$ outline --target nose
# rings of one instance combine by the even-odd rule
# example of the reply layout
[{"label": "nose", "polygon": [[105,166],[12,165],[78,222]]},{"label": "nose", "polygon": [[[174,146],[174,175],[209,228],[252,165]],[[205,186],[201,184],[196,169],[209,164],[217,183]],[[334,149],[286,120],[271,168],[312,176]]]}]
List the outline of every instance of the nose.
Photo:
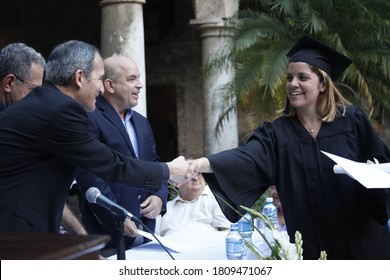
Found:
[{"label": "nose", "polygon": [[194,177],[191,178],[192,181],[198,181],[199,179],[199,174],[201,173],[197,173]]},{"label": "nose", "polygon": [[298,79],[296,77],[292,77],[290,81],[289,82],[290,85],[296,87],[298,86]]},{"label": "nose", "polygon": [[143,88],[143,85],[140,79],[137,79],[137,88]]}]

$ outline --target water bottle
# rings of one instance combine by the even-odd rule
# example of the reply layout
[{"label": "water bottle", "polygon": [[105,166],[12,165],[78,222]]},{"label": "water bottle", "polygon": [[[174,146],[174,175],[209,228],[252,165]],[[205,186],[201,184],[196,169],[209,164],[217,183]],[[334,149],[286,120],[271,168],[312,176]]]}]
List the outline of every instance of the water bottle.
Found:
[{"label": "water bottle", "polygon": [[231,224],[230,230],[227,236],[226,237],[226,255],[227,259],[232,260],[242,260],[243,256],[244,242],[242,237],[238,231],[238,227],[237,224]]},{"label": "water bottle", "polygon": [[[253,244],[252,237],[253,230],[252,229],[252,218],[250,214],[248,213],[247,213],[237,222],[238,230],[238,231],[243,238],[245,240],[251,244]],[[247,259],[248,254],[251,252],[251,251],[248,246],[247,247],[244,241],[244,248],[243,259]]]},{"label": "water bottle", "polygon": [[265,204],[262,210],[262,214],[266,216],[269,219],[273,226],[276,226],[278,222],[277,212],[277,208],[276,207],[273,203],[273,198],[271,197],[267,197],[265,203]]},{"label": "water bottle", "polygon": [[[265,204],[262,210],[262,214],[267,217],[269,220],[275,229],[277,226],[278,221],[277,210],[276,206],[273,203],[273,198],[271,197],[267,197],[266,200]],[[262,228],[262,232],[264,233],[266,239],[273,245],[274,241],[272,236],[272,232],[265,224]]]}]

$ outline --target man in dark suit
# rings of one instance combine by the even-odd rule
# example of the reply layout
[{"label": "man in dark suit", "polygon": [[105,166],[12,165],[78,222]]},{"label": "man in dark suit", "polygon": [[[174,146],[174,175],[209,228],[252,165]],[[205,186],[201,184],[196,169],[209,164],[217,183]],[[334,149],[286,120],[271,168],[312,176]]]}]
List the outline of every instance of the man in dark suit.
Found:
[{"label": "man in dark suit", "polygon": [[148,162],[134,159],[118,153],[90,136],[87,127],[87,111],[94,111],[96,98],[103,90],[102,78],[104,74],[103,60],[95,47],[80,41],[68,41],[57,46],[49,56],[46,63],[45,82],[41,87],[37,87],[26,97],[9,107],[0,114],[0,231],[17,231],[58,232],[65,201],[70,185],[74,179],[77,168],[84,168],[111,182],[125,182],[135,187],[153,191],[160,189],[163,182],[169,179],[184,180],[185,169],[184,158],[180,157],[168,163]]},{"label": "man in dark suit", "polygon": [[[42,85],[45,65],[45,60],[41,54],[31,47],[19,42],[15,42],[8,45],[3,48],[0,53],[0,113],[8,106],[20,100],[26,96],[36,87]],[[61,223],[67,231],[73,234],[80,234],[85,235],[87,232],[67,205],[65,204]]]},{"label": "man in dark suit", "polygon": [[[104,93],[97,98],[95,111],[88,113],[88,128],[92,136],[113,149],[125,155],[143,160],[159,162],[159,157],[156,152],[155,140],[148,119],[131,109],[137,105],[140,92],[143,85],[139,79],[140,75],[137,64],[131,59],[127,57],[114,55],[104,60],[104,66],[105,74],[103,83],[105,88]],[[84,197],[89,187],[93,186],[98,188],[102,194],[119,204],[141,220],[148,229],[154,232],[155,228],[155,218],[166,205],[168,190],[167,184],[165,182],[159,191],[153,192],[130,188],[126,183],[108,183],[88,171],[80,170],[76,178],[79,189]],[[89,233],[104,234],[111,234],[111,241],[105,248],[113,247],[117,244],[118,231],[115,227],[116,219],[111,212],[98,205],[90,204],[83,198],[81,204],[82,221]],[[142,236],[137,235],[137,226],[131,221],[127,219],[124,223],[125,245],[127,249],[142,244],[143,240]]]}]

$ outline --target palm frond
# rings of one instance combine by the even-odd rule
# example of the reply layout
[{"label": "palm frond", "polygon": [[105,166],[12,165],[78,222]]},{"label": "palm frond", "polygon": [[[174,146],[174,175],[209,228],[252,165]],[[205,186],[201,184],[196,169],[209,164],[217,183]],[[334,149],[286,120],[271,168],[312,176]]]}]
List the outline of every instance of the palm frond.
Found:
[{"label": "palm frond", "polygon": [[[210,59],[210,63],[206,68],[205,73],[217,73],[230,65],[234,65],[235,77],[230,83],[224,86],[224,99],[227,104],[220,107],[219,120],[221,122],[238,107],[242,108],[249,107],[253,108],[253,115],[260,119],[264,116],[275,116],[277,111],[284,106],[286,95],[284,91],[285,73],[287,62],[286,53],[299,37],[304,34],[314,36],[334,47],[351,58],[354,63],[343,74],[337,82],[351,100],[362,106],[368,114],[380,122],[390,116],[389,96],[390,74],[390,2],[386,0],[345,0],[341,1],[323,0],[302,1],[298,0],[243,0],[239,2],[242,8],[228,27],[233,36],[232,41]],[[217,129],[222,126],[218,124]]]}]

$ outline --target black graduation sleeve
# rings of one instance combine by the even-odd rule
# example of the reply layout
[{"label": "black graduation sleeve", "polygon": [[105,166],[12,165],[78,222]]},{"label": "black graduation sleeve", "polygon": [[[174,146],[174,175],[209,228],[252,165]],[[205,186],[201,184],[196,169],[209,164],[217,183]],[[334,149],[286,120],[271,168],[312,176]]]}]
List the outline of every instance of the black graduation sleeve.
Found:
[{"label": "black graduation sleeve", "polygon": [[226,217],[232,222],[236,222],[245,211],[239,206],[251,207],[274,181],[274,176],[276,168],[276,158],[274,152],[271,127],[267,123],[262,127],[258,128],[246,144],[237,148],[221,152],[208,157],[213,171],[211,174],[203,174],[212,191],[213,191],[222,210]]},{"label": "black graduation sleeve", "polygon": [[[359,145],[361,148],[363,156],[362,161],[373,160],[375,157],[380,163],[388,162],[390,158],[390,153],[388,147],[382,140],[377,132],[375,131],[367,117],[362,110],[356,107],[355,116],[356,129],[359,141]],[[367,191],[367,196],[369,199],[373,218],[380,224],[386,224],[390,216],[390,189],[371,189]]]}]

